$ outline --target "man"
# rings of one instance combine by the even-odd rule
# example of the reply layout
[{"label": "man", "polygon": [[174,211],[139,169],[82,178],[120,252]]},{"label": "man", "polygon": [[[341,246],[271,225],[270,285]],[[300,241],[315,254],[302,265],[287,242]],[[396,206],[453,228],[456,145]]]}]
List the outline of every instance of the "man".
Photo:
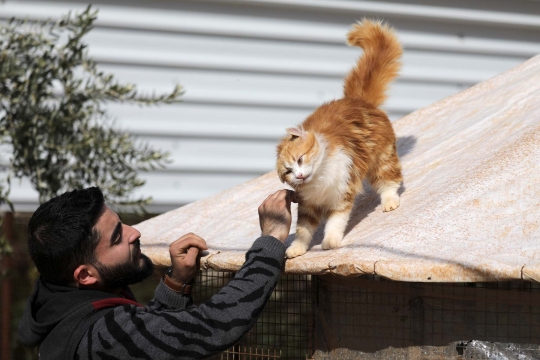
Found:
[{"label": "man", "polygon": [[246,254],[246,261],[234,278],[217,295],[198,307],[193,305],[189,293],[197,272],[201,251],[208,249],[205,240],[190,233],[173,242],[169,248],[172,266],[157,287],[154,299],[146,306],[137,303],[127,286],[150,276],[153,270],[152,262],[140,251],[139,231],[122,223],[115,212],[105,205],[100,189],[94,187],[65,193],[41,205],[32,216],[28,226],[28,248],[40,274],[19,326],[19,336],[22,343],[29,346],[39,346],[40,360],[57,359],[199,359],[224,350],[233,345],[254,325],[278,280],[283,266],[285,249],[283,242],[288,236],[291,224],[290,204],[295,192],[282,190],[270,195],[258,208],[262,234]]}]

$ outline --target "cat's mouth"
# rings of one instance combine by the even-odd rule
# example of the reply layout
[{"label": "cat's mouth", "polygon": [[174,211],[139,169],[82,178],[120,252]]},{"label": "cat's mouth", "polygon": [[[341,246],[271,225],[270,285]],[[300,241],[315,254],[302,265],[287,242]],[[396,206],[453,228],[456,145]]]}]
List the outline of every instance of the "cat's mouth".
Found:
[{"label": "cat's mouth", "polygon": [[305,184],[312,180],[312,174],[311,174],[304,178],[299,178],[293,177],[291,180],[287,181],[289,185],[293,187],[294,189],[296,186],[300,186]]}]

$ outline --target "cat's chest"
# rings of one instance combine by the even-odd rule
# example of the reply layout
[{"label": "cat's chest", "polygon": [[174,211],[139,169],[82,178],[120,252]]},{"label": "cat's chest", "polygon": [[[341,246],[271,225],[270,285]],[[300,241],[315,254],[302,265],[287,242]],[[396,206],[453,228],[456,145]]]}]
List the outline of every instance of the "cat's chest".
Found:
[{"label": "cat's chest", "polygon": [[305,185],[302,191],[302,198],[313,205],[325,208],[333,208],[338,207],[341,202],[343,197],[349,191],[349,183],[352,160],[349,156],[342,151],[337,151],[332,155],[324,159],[315,173],[311,182]]}]

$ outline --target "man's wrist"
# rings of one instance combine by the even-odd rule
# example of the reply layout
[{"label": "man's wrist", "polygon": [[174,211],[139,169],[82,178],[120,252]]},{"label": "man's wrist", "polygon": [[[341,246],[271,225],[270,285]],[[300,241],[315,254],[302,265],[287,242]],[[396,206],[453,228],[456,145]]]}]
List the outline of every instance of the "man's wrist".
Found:
[{"label": "man's wrist", "polygon": [[282,231],[275,230],[267,233],[262,232],[262,236],[271,236],[277,239],[282,242],[283,242],[287,239],[288,235],[288,233],[286,234]]},{"label": "man's wrist", "polygon": [[181,294],[186,295],[190,295],[195,281],[195,278],[194,278],[187,282],[178,282],[172,278],[172,267],[165,272],[163,277],[163,281],[166,286],[170,289]]}]

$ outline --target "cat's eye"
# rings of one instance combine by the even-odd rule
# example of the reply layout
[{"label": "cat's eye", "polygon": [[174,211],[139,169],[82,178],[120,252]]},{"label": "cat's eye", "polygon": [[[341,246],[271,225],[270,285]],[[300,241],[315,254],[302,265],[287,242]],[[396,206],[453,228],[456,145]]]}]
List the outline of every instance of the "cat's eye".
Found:
[{"label": "cat's eye", "polygon": [[303,161],[303,159],[304,155],[302,155],[298,160],[298,162],[297,160],[298,165],[302,165]]},{"label": "cat's eye", "polygon": [[292,169],[287,169],[285,173],[285,175],[287,175],[291,173],[292,173]]}]

